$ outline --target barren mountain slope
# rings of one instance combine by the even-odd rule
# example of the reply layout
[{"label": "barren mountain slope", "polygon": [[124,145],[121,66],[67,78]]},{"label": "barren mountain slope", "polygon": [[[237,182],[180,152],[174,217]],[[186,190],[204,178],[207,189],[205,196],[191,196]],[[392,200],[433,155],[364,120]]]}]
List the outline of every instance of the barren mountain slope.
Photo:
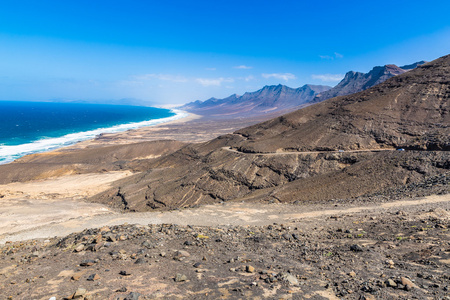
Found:
[{"label": "barren mountain slope", "polygon": [[[416,187],[426,183],[437,187],[433,192],[447,193],[450,163],[449,146],[449,125],[448,102],[450,95],[450,56],[446,56],[419,68],[390,79],[379,85],[361,93],[332,99],[257,125],[240,130],[234,134],[220,137],[206,143],[187,146],[173,153],[146,164],[148,171],[121,181],[112,189],[91,199],[127,210],[169,209],[230,200],[278,201],[285,202],[339,199],[369,198],[375,195],[390,198],[402,193],[417,194]],[[395,147],[405,147],[408,151],[395,151]],[[344,148],[345,152],[331,151]]]},{"label": "barren mountain slope", "polygon": [[406,147],[422,149],[429,147],[436,149],[448,148],[450,136],[450,116],[449,112],[450,84],[450,56],[446,56],[411,71],[392,78],[368,90],[348,96],[338,97],[297,111],[284,116],[237,131],[237,133],[245,136],[248,140],[239,145],[243,151],[260,152],[272,152],[279,149],[292,150],[337,149],[371,149],[387,147]]}]

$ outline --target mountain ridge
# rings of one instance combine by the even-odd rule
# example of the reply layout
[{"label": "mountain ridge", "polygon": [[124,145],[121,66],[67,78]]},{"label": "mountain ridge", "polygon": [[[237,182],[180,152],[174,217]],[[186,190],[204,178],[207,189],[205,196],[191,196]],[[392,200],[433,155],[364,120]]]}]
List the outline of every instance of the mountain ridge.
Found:
[{"label": "mountain ridge", "polygon": [[342,80],[334,87],[319,85],[306,84],[298,88],[291,88],[282,84],[266,86],[254,92],[247,92],[242,95],[233,94],[225,98],[220,99],[213,97],[204,101],[197,100],[186,104],[178,108],[186,111],[206,116],[212,116],[216,117],[221,116],[239,116],[244,115],[251,116],[277,112],[281,114],[301,108],[311,104],[320,102],[333,97],[346,95],[361,91],[376,85],[390,78],[404,73],[426,62],[421,61],[412,64],[403,66],[404,68],[391,64],[383,66],[377,66],[367,73],[351,71],[347,72]]},{"label": "mountain ridge", "polygon": [[420,61],[413,64],[402,66],[406,68],[399,67],[393,64],[389,64],[382,66],[376,66],[366,73],[351,71],[346,73],[343,80],[334,87],[326,91],[315,96],[311,103],[316,103],[335,97],[348,95],[365,90],[383,82],[388,79],[406,72],[413,69],[426,62]]},{"label": "mountain ridge", "polygon": [[302,105],[313,99],[314,95],[330,88],[329,86],[317,85],[312,85],[308,84],[295,89],[284,85],[278,85],[264,86],[263,88],[254,92],[247,92],[240,96],[236,94],[231,95],[223,99],[211,98],[203,102],[198,100],[185,105],[179,108],[184,110],[198,114],[205,115],[219,116],[224,115],[236,115],[240,114],[255,115],[262,114],[276,110],[281,111]]}]

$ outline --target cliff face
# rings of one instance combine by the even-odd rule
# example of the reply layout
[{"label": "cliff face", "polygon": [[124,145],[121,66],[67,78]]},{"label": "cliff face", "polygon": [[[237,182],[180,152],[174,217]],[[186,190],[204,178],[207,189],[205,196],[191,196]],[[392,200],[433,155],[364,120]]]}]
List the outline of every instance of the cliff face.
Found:
[{"label": "cliff face", "polygon": [[[146,171],[118,182],[114,188],[91,199],[127,210],[170,209],[231,200],[288,202],[301,201],[324,201],[334,199],[352,199],[374,195],[389,197],[397,194],[414,195],[414,187],[431,182],[443,182],[443,192],[449,192],[450,146],[450,56],[446,56],[388,80],[365,91],[348,96],[337,97],[253,126],[239,130],[230,135],[223,136],[206,143],[188,145],[177,151],[149,163]],[[406,148],[406,151],[395,151],[397,147]],[[340,149],[345,152],[332,151]]]}]

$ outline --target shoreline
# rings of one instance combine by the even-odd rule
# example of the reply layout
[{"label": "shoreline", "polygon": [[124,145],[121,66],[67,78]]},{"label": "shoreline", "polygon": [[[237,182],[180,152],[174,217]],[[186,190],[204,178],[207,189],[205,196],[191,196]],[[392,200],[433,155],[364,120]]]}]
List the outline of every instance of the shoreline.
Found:
[{"label": "shoreline", "polygon": [[[39,140],[24,144],[16,145],[10,145],[0,146],[0,158],[5,158],[5,161],[0,161],[0,165],[4,165],[12,163],[25,157],[31,155],[46,153],[57,151],[67,148],[74,149],[80,148],[75,145],[87,143],[105,135],[112,135],[124,133],[148,127],[155,127],[161,125],[165,125],[183,123],[200,118],[201,116],[196,115],[180,110],[172,109],[170,110],[176,114],[174,116],[146,121],[123,124],[110,127],[97,129],[88,131],[69,134],[59,137],[48,138]],[[140,127],[139,124],[145,124]]]},{"label": "shoreline", "polygon": [[141,132],[144,133],[155,130],[162,127],[171,126],[176,126],[197,120],[201,119],[202,116],[194,114],[184,111],[179,111],[185,114],[185,116],[172,120],[166,122],[162,122],[157,124],[139,127],[117,132],[108,132],[102,133],[92,138],[77,142],[77,143],[49,151],[41,152],[42,153],[65,151],[69,151],[91,147],[96,147],[112,145],[125,144],[130,144],[138,142],[155,140],[156,139],[143,138],[142,140],[136,141],[129,140],[127,137],[131,135],[140,135]]}]

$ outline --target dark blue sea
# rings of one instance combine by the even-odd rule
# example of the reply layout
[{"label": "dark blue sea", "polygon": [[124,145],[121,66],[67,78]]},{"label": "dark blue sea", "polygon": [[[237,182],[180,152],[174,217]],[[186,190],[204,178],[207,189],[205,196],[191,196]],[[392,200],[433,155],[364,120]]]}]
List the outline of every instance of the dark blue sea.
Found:
[{"label": "dark blue sea", "polygon": [[10,162],[24,155],[50,150],[69,145],[84,140],[93,138],[101,133],[118,132],[145,126],[149,126],[183,117],[185,113],[172,110],[150,107],[115,105],[68,103],[34,102],[0,101],[0,164]]}]

